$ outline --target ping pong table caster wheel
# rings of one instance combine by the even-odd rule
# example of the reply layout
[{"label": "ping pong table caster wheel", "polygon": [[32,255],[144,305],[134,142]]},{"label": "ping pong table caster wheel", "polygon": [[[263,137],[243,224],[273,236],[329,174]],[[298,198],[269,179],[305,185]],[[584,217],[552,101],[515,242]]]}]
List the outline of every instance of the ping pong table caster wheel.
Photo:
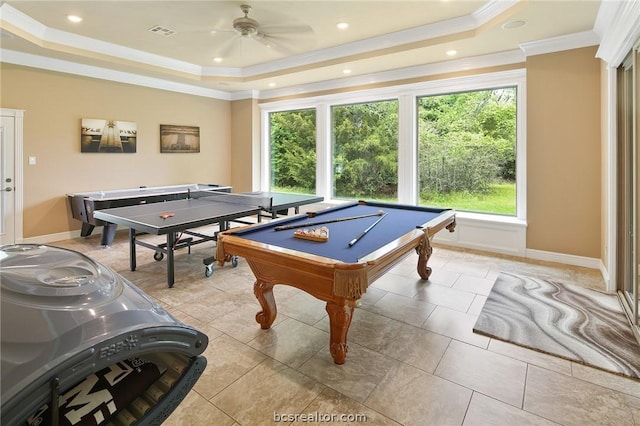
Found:
[{"label": "ping pong table caster wheel", "polygon": [[153,257],[155,261],[160,261],[164,258],[164,254],[159,252],[155,252]]},{"label": "ping pong table caster wheel", "polygon": [[205,277],[211,277],[214,271],[214,265],[212,264],[208,264],[210,265],[205,265]]},{"label": "ping pong table caster wheel", "polygon": [[238,266],[238,260],[237,256],[232,256],[231,261],[232,267],[234,267],[234,268]]}]

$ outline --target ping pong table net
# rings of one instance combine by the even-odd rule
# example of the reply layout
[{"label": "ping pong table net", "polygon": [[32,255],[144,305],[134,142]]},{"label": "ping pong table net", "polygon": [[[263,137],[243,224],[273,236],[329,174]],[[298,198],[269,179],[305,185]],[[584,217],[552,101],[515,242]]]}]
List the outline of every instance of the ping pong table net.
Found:
[{"label": "ping pong table net", "polygon": [[259,195],[251,194],[227,193],[213,190],[199,189],[197,190],[188,190],[188,198],[193,199],[199,199],[208,201],[229,203],[230,204],[236,204],[244,206],[256,206],[267,211],[271,211],[273,206],[273,198]]}]

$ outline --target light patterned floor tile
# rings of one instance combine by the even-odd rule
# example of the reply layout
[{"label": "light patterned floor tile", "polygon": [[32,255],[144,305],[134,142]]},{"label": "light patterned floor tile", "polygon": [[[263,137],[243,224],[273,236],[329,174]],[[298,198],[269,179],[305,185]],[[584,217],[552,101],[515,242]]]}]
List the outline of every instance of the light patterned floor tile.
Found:
[{"label": "light patterned floor tile", "polygon": [[572,375],[577,378],[620,392],[624,393],[636,398],[640,398],[640,381],[629,378],[608,373],[601,370],[589,367],[578,363],[572,362]]},{"label": "light patterned floor tile", "polygon": [[516,345],[495,339],[491,339],[488,350],[497,353],[550,370],[567,375],[571,375],[571,362],[565,359],[532,350]]},{"label": "light patterned floor tile", "polygon": [[207,366],[199,380],[195,384],[194,389],[206,399],[210,399],[266,359],[265,355],[256,350],[251,348],[224,334],[219,337],[209,341],[209,345],[203,354],[207,359]]},{"label": "light patterned floor tile", "polygon": [[363,307],[363,309],[375,313],[400,321],[410,324],[418,326],[422,325],[436,307],[436,305],[419,300],[391,293],[387,293],[374,304],[369,306]]},{"label": "light patterned floor tile", "polygon": [[602,426],[634,426],[632,410],[628,405],[624,394],[571,377],[551,372],[535,366],[528,366],[527,384],[523,408],[527,411],[539,415],[567,426],[597,425]]},{"label": "light patterned floor tile", "polygon": [[363,402],[397,361],[363,347],[354,343],[350,343],[346,362],[341,365],[335,364],[329,352],[328,346],[318,352],[309,360],[297,369],[298,370],[321,383],[359,402]]},{"label": "light patterned floor tile", "polygon": [[283,320],[268,330],[263,330],[252,340],[248,342],[248,345],[277,360],[291,367],[296,368],[303,364],[317,352],[328,345],[329,339],[329,333],[318,329],[297,320],[290,318]]},{"label": "light patterned floor tile", "polygon": [[416,299],[432,304],[462,312],[466,312],[469,308],[476,294],[469,292],[456,289],[428,282],[426,284],[418,289],[415,295]]},{"label": "light patterned floor tile", "polygon": [[523,362],[470,345],[453,340],[447,349],[434,374],[438,376],[509,404],[521,409],[524,392],[527,364]]},{"label": "light patterned floor tile", "polygon": [[473,333],[473,327],[477,319],[477,317],[458,311],[438,306],[421,327],[439,334],[484,348],[488,346],[489,341],[488,337]]},{"label": "light patterned floor tile", "polygon": [[413,280],[403,275],[399,275],[391,273],[387,273],[375,281],[372,285],[372,287],[403,296],[410,297],[415,296],[418,290],[426,281],[420,280],[419,276],[416,276]]},{"label": "light patterned floor tile", "polygon": [[481,295],[488,296],[495,281],[495,280],[483,278],[471,275],[461,274],[459,278],[455,282],[452,288],[473,293],[477,295]]},{"label": "light patterned floor tile", "polygon": [[303,291],[298,291],[298,293],[282,301],[276,300],[278,311],[289,317],[310,325],[313,325],[327,315],[326,308],[326,302],[320,300]]},{"label": "light patterned floor tile", "polygon": [[326,388],[310,405],[305,408],[304,412],[313,414],[317,413],[324,416],[324,420],[315,422],[304,422],[308,424],[335,425],[351,425],[366,424],[384,426],[401,426],[400,424],[390,419],[370,408],[330,388]]},{"label": "light patterned floor tile", "polygon": [[324,386],[311,378],[274,360],[267,359],[212,398],[211,402],[242,425],[250,426],[271,425],[274,420],[274,413],[301,413],[323,390]]},{"label": "light patterned floor tile", "polygon": [[443,425],[461,425],[471,397],[472,391],[464,387],[425,372],[414,367],[399,363],[394,365],[366,401],[366,405],[406,426]]},{"label": "light patterned floor tile", "polygon": [[525,426],[554,426],[559,424],[516,408],[508,404],[499,401],[476,392],[474,392],[462,426],[512,425]]},{"label": "light patterned floor tile", "polygon": [[211,425],[230,426],[235,424],[234,420],[228,416],[218,408],[194,391],[191,391],[171,415],[166,420],[163,424],[165,426],[182,426],[205,425]]}]

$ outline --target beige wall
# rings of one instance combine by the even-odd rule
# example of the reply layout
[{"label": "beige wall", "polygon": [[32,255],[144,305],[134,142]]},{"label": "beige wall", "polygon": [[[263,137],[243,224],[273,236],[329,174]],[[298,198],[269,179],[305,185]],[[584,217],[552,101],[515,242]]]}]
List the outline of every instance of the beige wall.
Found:
[{"label": "beige wall", "polygon": [[527,248],[597,258],[601,257],[601,158],[600,61],[595,58],[596,47],[528,57],[527,64]]},{"label": "beige wall", "polygon": [[258,101],[254,99],[231,101],[231,164],[232,182],[234,182],[234,190],[240,192],[259,190],[260,166],[260,115],[258,105]]},{"label": "beige wall", "polygon": [[[65,193],[185,183],[210,183],[231,185],[230,116],[230,102],[119,83],[10,65],[1,64],[1,108],[26,109],[24,124],[24,219],[23,234],[25,238],[58,233],[79,229],[81,222],[71,219]],[[138,131],[137,152],[133,154],[89,154],[80,152],[80,124],[82,118],[102,118],[136,122]],[[192,154],[160,154],[159,124],[176,124],[200,126],[201,152]],[[34,167],[27,164],[27,156],[36,156],[37,163]]]}]

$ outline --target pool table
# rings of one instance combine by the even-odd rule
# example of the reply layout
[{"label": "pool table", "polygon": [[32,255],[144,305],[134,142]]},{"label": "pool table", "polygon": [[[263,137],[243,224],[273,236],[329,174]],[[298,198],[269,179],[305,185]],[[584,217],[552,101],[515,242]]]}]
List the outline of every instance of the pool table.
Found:
[{"label": "pool table", "polygon": [[[366,291],[368,286],[414,250],[418,253],[417,271],[422,279],[428,279],[432,269],[426,265],[432,253],[431,238],[444,228],[453,233],[456,223],[454,210],[375,202],[359,201],[281,220],[228,230],[218,235],[216,259],[220,266],[238,256],[246,259],[255,277],[254,293],[263,309],[255,316],[262,329],[268,329],[276,318],[277,310],[272,290],[275,284],[284,284],[298,288],[325,302],[330,322],[330,352],[336,364],[344,364],[348,350],[347,335],[357,301]],[[298,227],[309,229],[325,227],[329,230],[327,242],[297,238],[293,235]],[[369,227],[368,232],[353,245],[348,244]],[[277,230],[278,226],[292,229]]]}]

